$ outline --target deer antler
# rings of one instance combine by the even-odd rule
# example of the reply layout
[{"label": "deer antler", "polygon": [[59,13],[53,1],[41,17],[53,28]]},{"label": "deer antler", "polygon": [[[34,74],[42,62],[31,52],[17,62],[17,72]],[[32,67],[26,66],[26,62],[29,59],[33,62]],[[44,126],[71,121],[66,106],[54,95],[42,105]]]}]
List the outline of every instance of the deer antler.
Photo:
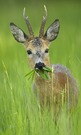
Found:
[{"label": "deer antler", "polygon": [[39,35],[39,37],[43,37],[44,35],[44,28],[46,23],[47,17],[47,9],[45,5],[44,4],[45,16],[44,14],[43,18],[40,30]]},{"label": "deer antler", "polygon": [[30,38],[34,38],[34,33],[30,24],[28,19],[28,15],[27,17],[25,13],[25,7],[23,11],[23,16],[28,28],[30,36],[32,37]]}]

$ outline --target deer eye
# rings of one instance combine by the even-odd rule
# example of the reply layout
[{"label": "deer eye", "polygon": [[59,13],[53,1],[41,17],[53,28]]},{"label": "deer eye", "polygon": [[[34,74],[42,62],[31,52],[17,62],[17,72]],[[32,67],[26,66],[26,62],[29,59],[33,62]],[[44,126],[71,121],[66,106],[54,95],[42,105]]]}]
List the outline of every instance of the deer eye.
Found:
[{"label": "deer eye", "polygon": [[27,54],[30,55],[32,54],[31,50],[27,50]]},{"label": "deer eye", "polygon": [[46,48],[45,53],[48,53],[49,51],[49,49],[47,49]]}]

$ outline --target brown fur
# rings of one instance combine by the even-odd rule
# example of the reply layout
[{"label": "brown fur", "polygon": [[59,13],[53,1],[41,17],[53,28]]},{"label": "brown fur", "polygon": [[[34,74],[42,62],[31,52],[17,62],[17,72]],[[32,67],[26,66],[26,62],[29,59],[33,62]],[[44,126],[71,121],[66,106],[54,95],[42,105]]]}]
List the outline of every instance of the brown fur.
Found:
[{"label": "brown fur", "polygon": [[54,71],[54,72],[49,74],[50,78],[50,80],[47,80],[43,79],[37,75],[35,75],[35,86],[34,90],[36,94],[39,93],[38,96],[39,94],[40,103],[42,107],[45,103],[49,107],[52,100],[52,106],[54,103],[54,111],[59,110],[62,106],[64,104],[66,105],[66,109],[72,110],[77,103],[78,99],[78,88],[77,83],[73,76],[72,76],[70,72],[66,67],[59,65],[53,65]]}]

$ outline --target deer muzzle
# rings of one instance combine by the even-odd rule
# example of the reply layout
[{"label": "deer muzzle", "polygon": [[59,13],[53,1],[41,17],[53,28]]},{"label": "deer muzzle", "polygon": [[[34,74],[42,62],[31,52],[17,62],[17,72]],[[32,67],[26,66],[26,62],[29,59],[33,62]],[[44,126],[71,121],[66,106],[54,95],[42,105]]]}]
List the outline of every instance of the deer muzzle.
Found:
[{"label": "deer muzzle", "polygon": [[43,70],[43,67],[45,67],[45,64],[41,62],[35,64],[35,68],[40,69],[38,70]]}]

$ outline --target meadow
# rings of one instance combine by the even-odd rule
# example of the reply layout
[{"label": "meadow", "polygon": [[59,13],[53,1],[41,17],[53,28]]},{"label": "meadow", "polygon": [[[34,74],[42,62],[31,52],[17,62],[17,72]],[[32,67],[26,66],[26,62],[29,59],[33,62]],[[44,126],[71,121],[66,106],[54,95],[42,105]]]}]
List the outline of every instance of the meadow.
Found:
[{"label": "meadow", "polygon": [[[29,80],[24,76],[31,70],[28,63],[27,58],[26,51],[25,51],[23,46],[15,41],[10,31],[10,27],[9,26],[10,22],[13,22],[19,26],[27,33],[28,33],[26,25],[22,16],[22,12],[24,7],[26,7],[26,13],[29,17],[31,24],[36,35],[38,34],[42,18],[44,12],[43,5],[46,4],[48,11],[48,18],[45,29],[57,18],[60,20],[60,30],[58,38],[51,44],[50,49],[50,57],[51,63],[59,63],[64,65],[68,67],[69,68],[76,79],[78,83],[79,87],[80,90],[81,88],[81,2],[77,1],[62,1],[64,2],[58,1],[60,2],[50,1],[46,2],[42,1],[35,1],[31,0],[30,2],[25,1],[21,2],[13,1],[12,0],[6,3],[2,2],[0,5],[0,135],[81,135],[81,91],[79,91],[79,98],[77,107],[74,109],[74,113],[70,115],[71,114],[66,115],[65,111],[64,109],[60,115],[59,120],[56,127],[53,118],[53,113],[52,111],[48,112],[46,108],[44,108],[43,114],[41,114],[40,107],[38,102],[32,90],[31,80]],[[70,122],[69,117],[71,117],[71,121]]]}]

